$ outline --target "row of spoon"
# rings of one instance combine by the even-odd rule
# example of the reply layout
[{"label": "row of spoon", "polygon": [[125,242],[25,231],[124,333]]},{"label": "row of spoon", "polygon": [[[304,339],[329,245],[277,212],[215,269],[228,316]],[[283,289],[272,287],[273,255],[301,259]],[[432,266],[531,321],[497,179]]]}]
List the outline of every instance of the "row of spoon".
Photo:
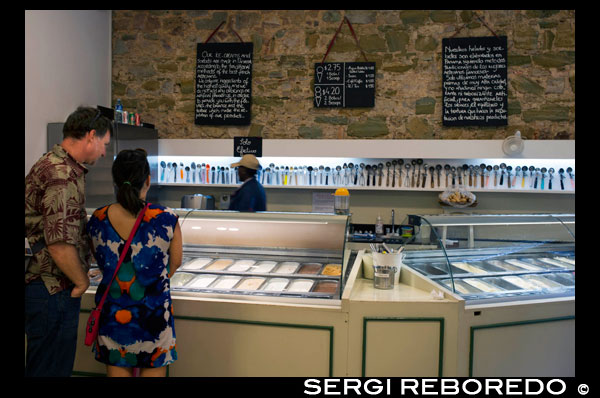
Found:
[{"label": "row of spoon", "polygon": [[233,168],[217,166],[211,166],[205,163],[198,163],[192,162],[190,166],[186,166],[182,163],[170,162],[160,161],[161,173],[160,182],[164,182],[202,184],[239,184],[239,177],[237,173],[237,168]]},{"label": "row of spoon", "polygon": [[[257,179],[264,185],[333,186],[365,186],[423,188],[437,188],[446,187],[460,185],[477,188],[506,187],[510,189],[518,187],[525,189],[555,190],[553,183],[556,173],[554,168],[527,166],[508,166],[504,163],[497,165],[471,165],[453,166],[446,164],[429,165],[421,159],[414,159],[405,163],[402,158],[375,165],[347,163],[337,167],[289,166],[277,166],[272,163],[267,167],[258,169]],[[161,161],[161,182],[178,182],[208,184],[240,184],[237,169],[192,162],[189,167],[181,163]],[[568,177],[570,181],[570,190],[575,188],[574,172],[571,166],[566,169],[560,168],[558,174],[561,190],[565,190],[564,180]]]}]

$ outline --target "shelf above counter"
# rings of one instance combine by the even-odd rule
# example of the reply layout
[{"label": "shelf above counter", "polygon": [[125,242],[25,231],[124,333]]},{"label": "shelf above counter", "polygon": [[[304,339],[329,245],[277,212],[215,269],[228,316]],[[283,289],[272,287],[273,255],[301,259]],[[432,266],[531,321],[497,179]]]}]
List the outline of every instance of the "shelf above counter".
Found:
[{"label": "shelf above counter", "polygon": [[[403,181],[407,171],[430,169],[434,166],[455,168],[458,184],[461,166],[473,166],[473,176],[478,182],[481,175],[478,171],[480,164],[512,168],[512,179],[521,167],[535,168],[539,179],[537,189],[533,189],[531,172],[527,171],[525,184],[526,188],[521,188],[522,172],[518,172],[516,185],[509,189],[507,184],[492,186],[493,171],[486,171],[486,178],[491,178],[486,188],[481,188],[481,184],[466,185],[466,189],[472,192],[575,194],[573,172],[575,165],[573,140],[536,140],[526,141],[525,150],[517,157],[508,157],[502,151],[502,140],[312,140],[264,139],[262,155],[259,159],[262,168],[258,176],[265,172],[269,177],[259,180],[266,189],[334,190],[338,188],[344,188],[355,191],[408,191],[442,192],[447,188],[444,184],[446,170],[441,170],[442,185],[431,188],[431,170],[423,187],[399,185],[397,180],[394,188],[386,184],[388,173],[395,173]],[[233,155],[233,139],[160,139],[159,144],[158,168],[160,187],[207,187],[237,188],[240,184],[205,184],[199,173],[210,172],[211,182],[219,172],[229,173],[225,181],[235,180],[235,173],[229,166],[240,159]],[[367,176],[369,168],[378,170],[383,179],[383,185],[366,185],[340,184],[333,175],[343,178],[347,164],[354,167],[353,174]],[[313,169],[313,180],[322,173],[335,181],[333,185],[308,184],[307,170]],[[290,179],[296,173],[300,183],[289,185],[270,183],[270,178],[279,178],[280,183],[287,172]],[[549,174],[545,174],[545,188],[541,189],[542,182],[540,171],[554,167],[553,190],[548,190]],[[560,186],[560,169],[567,170],[564,174],[564,190]],[[179,182],[187,181],[188,172],[190,182],[195,172],[197,183]],[[501,178],[501,169],[496,176]],[[462,176],[466,179],[469,171]],[[178,173],[175,179],[173,170]],[[304,182],[300,180],[304,174]]]},{"label": "shelf above counter", "polygon": [[[304,190],[308,189],[321,190],[335,190],[339,188],[345,188],[351,191],[388,191],[427,192],[444,192],[446,188],[442,186],[438,188],[415,188],[405,187],[399,188],[372,186],[332,186],[334,185],[326,186],[284,185],[272,185],[266,184],[262,186],[266,189],[300,189]],[[566,190],[554,189],[550,190],[511,188],[512,189],[500,188],[491,188],[487,189],[477,188],[468,188],[467,190],[471,192],[516,193],[556,194],[575,194],[575,190]],[[204,184],[182,183],[158,183],[158,187],[169,187],[224,188],[232,188],[236,189],[241,186],[237,184]]]}]

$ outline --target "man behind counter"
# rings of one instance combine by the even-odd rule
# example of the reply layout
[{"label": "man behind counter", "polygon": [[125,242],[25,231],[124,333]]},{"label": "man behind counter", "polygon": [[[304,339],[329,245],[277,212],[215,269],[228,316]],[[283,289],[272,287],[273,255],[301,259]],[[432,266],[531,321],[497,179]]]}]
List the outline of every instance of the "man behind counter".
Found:
[{"label": "man behind counter", "polygon": [[251,154],[245,154],[239,162],[231,164],[231,167],[238,167],[238,173],[239,179],[243,182],[240,188],[231,195],[230,201],[229,210],[252,212],[259,211],[266,211],[266,195],[263,186],[259,183],[255,177],[260,165],[256,157]]}]

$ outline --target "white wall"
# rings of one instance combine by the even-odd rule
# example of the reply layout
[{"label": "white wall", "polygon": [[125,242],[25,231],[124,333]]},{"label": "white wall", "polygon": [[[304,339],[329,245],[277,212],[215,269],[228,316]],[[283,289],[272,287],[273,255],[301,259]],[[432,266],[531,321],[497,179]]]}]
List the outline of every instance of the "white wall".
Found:
[{"label": "white wall", "polygon": [[111,89],[111,10],[25,10],[25,175],[29,172],[30,168],[47,149],[46,124],[52,122],[64,122],[69,114],[80,105],[96,106],[100,105],[110,107]]}]

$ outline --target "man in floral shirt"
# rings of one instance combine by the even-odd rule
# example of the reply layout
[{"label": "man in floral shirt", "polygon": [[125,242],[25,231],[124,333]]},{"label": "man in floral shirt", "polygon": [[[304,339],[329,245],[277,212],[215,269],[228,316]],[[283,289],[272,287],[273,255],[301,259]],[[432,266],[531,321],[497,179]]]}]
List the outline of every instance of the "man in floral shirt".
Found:
[{"label": "man in floral shirt", "polygon": [[27,337],[25,376],[71,376],[75,355],[81,297],[90,284],[87,273],[90,254],[85,232],[86,218],[84,189],[86,168],[84,164],[94,164],[100,157],[105,155],[112,133],[112,123],[95,108],[80,107],[67,118],[64,126],[62,143],[53,147],[51,151],[45,154],[34,164],[25,180],[25,234],[35,252],[25,273],[25,330]]}]

